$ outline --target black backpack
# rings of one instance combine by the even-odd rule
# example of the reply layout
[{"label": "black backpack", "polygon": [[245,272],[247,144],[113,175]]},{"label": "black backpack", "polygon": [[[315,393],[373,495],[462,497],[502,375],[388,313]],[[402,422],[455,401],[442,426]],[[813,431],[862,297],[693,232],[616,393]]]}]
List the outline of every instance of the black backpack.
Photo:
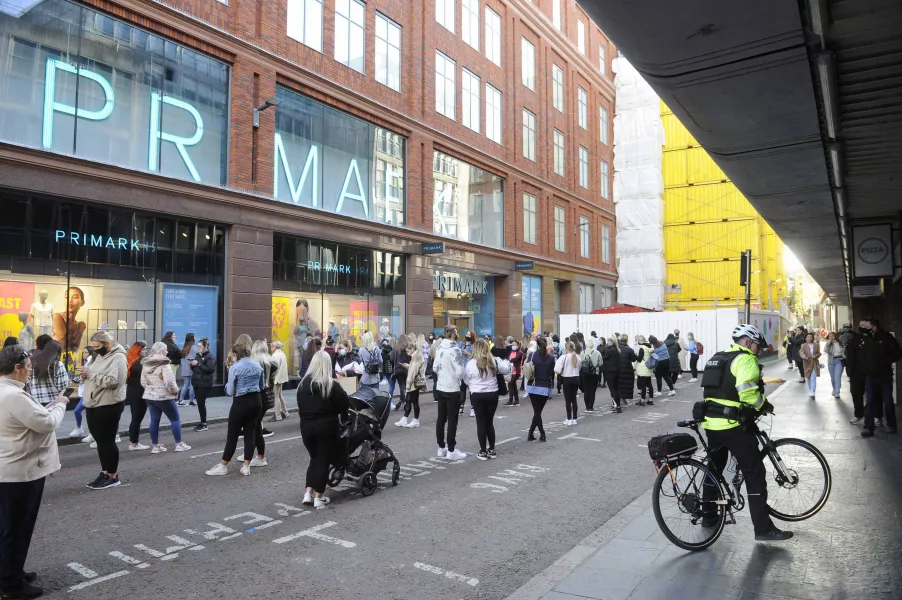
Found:
[{"label": "black backpack", "polygon": [[587,352],[582,359],[579,372],[581,376],[593,376],[597,374],[597,367],[593,364],[591,358]]}]

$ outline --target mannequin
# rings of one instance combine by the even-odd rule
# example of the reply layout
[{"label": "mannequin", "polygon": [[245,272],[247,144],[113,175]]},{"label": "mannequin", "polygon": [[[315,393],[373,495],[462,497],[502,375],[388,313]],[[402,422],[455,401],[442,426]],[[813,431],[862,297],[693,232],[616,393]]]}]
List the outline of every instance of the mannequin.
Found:
[{"label": "mannequin", "polygon": [[48,294],[47,290],[39,290],[39,302],[32,304],[30,314],[34,331],[38,335],[51,334],[53,325],[53,305],[47,302]]},{"label": "mannequin", "polygon": [[29,315],[28,313],[19,313],[18,318],[22,326],[22,327],[18,335],[19,344],[23,346],[27,352],[35,348],[35,338],[36,338],[33,327],[28,323]]},{"label": "mannequin", "polygon": [[67,313],[60,312],[53,314],[53,338],[62,345],[65,352],[80,349],[83,335],[87,327],[86,322],[77,320],[77,315],[80,309],[84,307],[86,302],[84,294],[80,288],[73,286],[68,288],[66,292],[67,304]]}]

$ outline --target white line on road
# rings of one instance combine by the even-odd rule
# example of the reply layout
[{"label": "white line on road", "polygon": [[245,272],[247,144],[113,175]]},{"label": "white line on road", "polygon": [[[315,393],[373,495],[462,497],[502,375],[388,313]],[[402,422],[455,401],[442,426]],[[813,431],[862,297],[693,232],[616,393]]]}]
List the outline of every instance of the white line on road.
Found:
[{"label": "white line on road", "polygon": [[474,587],[479,584],[479,580],[475,578],[471,578],[457,573],[419,562],[415,562],[413,566],[418,569],[435,574],[460,581]]},{"label": "white line on road", "polygon": [[82,583],[71,586],[68,591],[70,592],[80,590],[88,587],[97,584],[126,575],[130,572],[126,570],[123,570],[87,581]]},{"label": "white line on road", "polygon": [[330,521],[325,523],[315,526],[294,534],[273,540],[273,543],[282,544],[304,537],[308,537],[341,546],[347,548],[352,548],[356,547],[356,543],[328,536],[318,533],[321,530],[338,524],[334,521]]},{"label": "white line on road", "polygon": [[138,544],[134,546],[136,549],[141,550],[147,553],[156,558],[161,558],[165,557],[165,553],[159,551],[142,544]]},{"label": "white line on road", "polygon": [[76,562],[70,562],[67,566],[80,575],[86,578],[91,579],[97,577],[98,575],[97,573],[81,564]]},{"label": "white line on road", "polygon": [[147,568],[149,564],[129,556],[119,551],[111,551],[109,555],[120,560],[128,564],[133,565],[138,569],[142,569]]},{"label": "white line on road", "polygon": [[[294,437],[284,438],[278,439],[266,442],[268,445],[300,439],[304,436],[292,436]],[[221,450],[212,452],[190,456],[191,459],[215,455],[222,454]],[[241,446],[236,448],[236,454],[243,450],[243,446]]]},{"label": "white line on road", "polygon": [[557,439],[561,440],[573,438],[577,436],[579,434],[575,433],[573,433],[557,438]]},{"label": "white line on road", "polygon": [[520,437],[513,437],[495,443],[496,446],[504,444],[509,442],[514,441],[521,439]]}]

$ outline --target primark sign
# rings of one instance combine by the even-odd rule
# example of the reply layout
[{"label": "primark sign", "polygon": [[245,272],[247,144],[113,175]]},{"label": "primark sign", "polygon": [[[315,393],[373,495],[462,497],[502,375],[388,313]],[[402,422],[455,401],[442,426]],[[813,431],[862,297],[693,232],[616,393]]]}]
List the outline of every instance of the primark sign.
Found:
[{"label": "primark sign", "polygon": [[450,292],[484,295],[488,293],[488,282],[484,279],[480,279],[463,274],[456,274],[435,272],[433,276],[433,291]]}]

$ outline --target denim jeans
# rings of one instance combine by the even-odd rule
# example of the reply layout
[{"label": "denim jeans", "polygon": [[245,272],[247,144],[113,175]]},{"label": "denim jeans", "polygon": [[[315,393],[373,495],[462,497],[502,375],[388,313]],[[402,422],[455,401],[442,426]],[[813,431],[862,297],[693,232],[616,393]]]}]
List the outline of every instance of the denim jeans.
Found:
[{"label": "denim jeans", "polygon": [[392,377],[388,379],[388,392],[389,398],[392,398],[394,393],[395,386],[397,381],[394,377]]},{"label": "denim jeans", "polygon": [[886,426],[893,429],[897,428],[893,392],[893,382],[892,373],[888,374],[875,376],[867,375],[866,380],[866,394],[867,400],[865,410],[865,429],[873,431],[875,414],[877,410],[877,402],[883,401],[885,422]]},{"label": "denim jeans", "polygon": [[812,372],[808,380],[809,396],[815,396],[817,381],[817,369],[812,371]]},{"label": "denim jeans", "polygon": [[195,400],[195,393],[193,387],[192,380],[191,376],[185,376],[183,386],[180,392],[179,397],[180,400],[187,400],[190,398],[191,402]]},{"label": "denim jeans", "polygon": [[844,367],[844,364],[842,359],[835,358],[830,360],[828,367],[830,374],[834,394],[838,394],[840,392],[842,375]]},{"label": "denim jeans", "polygon": [[76,426],[80,428],[82,425],[82,415],[84,408],[83,403],[83,399],[79,398],[78,404],[76,406],[73,411],[76,423]]},{"label": "denim jeans", "polygon": [[159,432],[159,426],[162,414],[165,414],[170,421],[173,435],[176,443],[181,443],[181,425],[179,412],[175,400],[165,400],[161,401],[147,400],[147,403],[150,414],[150,434],[151,440],[154,445],[158,444]]}]

